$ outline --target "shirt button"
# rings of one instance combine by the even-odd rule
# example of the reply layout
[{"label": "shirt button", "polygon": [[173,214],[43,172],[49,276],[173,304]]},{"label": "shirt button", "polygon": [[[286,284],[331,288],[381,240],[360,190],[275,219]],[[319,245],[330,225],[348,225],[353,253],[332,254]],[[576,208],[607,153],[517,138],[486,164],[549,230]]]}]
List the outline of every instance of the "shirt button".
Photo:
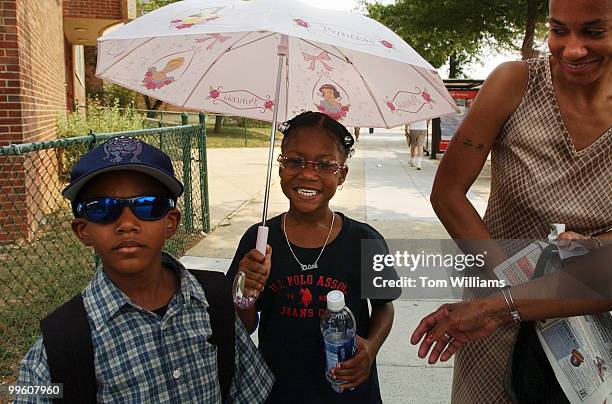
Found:
[{"label": "shirt button", "polygon": [[172,376],[175,379],[179,379],[181,375],[181,371],[178,369],[177,369],[173,371]]}]

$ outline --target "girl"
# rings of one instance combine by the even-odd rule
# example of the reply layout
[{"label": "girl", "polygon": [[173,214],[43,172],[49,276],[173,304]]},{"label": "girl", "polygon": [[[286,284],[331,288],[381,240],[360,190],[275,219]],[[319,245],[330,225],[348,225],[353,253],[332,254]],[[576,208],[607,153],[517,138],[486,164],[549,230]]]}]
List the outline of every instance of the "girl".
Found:
[{"label": "girl", "polygon": [[[360,250],[361,240],[371,239],[377,254],[388,254],[388,249],[381,235],[369,225],[358,222],[330,209],[328,205],[338,187],[344,183],[349,169],[345,164],[352,151],[354,139],[343,125],[320,112],[304,112],[281,126],[284,136],[279,157],[281,186],[290,203],[289,212],[268,220],[270,231],[266,257],[253,248],[256,239],[257,225],[251,227],[243,236],[227,275],[232,281],[239,270],[247,275],[246,287],[262,291],[255,307],[245,310],[235,308],[247,329],[252,332],[257,326],[257,311],[262,312],[259,327],[259,348],[275,374],[276,382],[268,399],[269,403],[330,403],[381,403],[375,360],[376,355],[391,329],[394,313],[392,300],[370,300],[372,311],[370,316],[367,299],[361,299],[360,262],[362,254]],[[357,324],[356,353],[352,358],[339,364],[333,371],[336,378],[345,382],[342,395],[333,391],[325,377],[325,362],[323,342],[319,326],[321,317],[326,307],[325,294],[334,289],[343,291],[347,305],[355,315]]]}]

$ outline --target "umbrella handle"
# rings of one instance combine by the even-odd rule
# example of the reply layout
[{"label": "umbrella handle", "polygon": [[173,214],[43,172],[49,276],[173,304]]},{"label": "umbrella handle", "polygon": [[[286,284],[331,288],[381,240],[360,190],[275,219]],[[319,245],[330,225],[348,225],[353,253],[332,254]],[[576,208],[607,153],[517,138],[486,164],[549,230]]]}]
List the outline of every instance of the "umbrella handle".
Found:
[{"label": "umbrella handle", "polygon": [[261,254],[265,256],[268,236],[269,228],[266,226],[259,226],[258,229],[256,244],[256,248]]},{"label": "umbrella handle", "polygon": [[[242,272],[237,272],[232,288],[233,300],[236,306],[243,309],[248,309],[254,304],[259,296],[259,291],[255,290],[245,289],[246,275]],[[265,256],[266,249],[269,229],[267,226],[259,226],[256,243],[256,249]]]}]

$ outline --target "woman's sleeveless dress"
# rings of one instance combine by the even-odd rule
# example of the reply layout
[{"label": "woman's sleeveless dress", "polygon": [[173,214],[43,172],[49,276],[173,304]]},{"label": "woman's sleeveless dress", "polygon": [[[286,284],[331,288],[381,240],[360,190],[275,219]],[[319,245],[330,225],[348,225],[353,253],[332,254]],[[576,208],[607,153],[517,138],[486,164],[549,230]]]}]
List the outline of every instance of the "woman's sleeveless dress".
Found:
[{"label": "woman's sleeveless dress", "polygon": [[[612,229],[612,127],[586,149],[576,151],[562,119],[553,88],[549,58],[528,60],[529,70],[528,86],[521,103],[502,129],[492,148],[491,173],[491,192],[484,222],[494,239],[543,239],[548,235],[550,223],[565,223],[568,230],[587,235],[599,234]],[[510,325],[500,328],[487,339],[470,342],[456,354],[453,383],[452,402],[460,404],[473,403],[500,403],[509,402],[503,387],[504,374],[517,327]]]}]

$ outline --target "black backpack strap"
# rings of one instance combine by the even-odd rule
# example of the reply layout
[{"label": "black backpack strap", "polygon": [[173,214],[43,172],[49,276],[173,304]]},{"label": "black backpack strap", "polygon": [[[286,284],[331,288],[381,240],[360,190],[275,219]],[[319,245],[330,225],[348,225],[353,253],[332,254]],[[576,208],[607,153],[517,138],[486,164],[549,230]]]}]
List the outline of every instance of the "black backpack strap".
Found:
[{"label": "black backpack strap", "polygon": [[52,383],[63,383],[63,399],[54,399],[54,403],[96,403],[96,389],[93,345],[91,339],[91,333],[81,294],[79,293],[66,303],[41,320],[40,325]]},{"label": "black backpack strap", "polygon": [[203,287],[209,305],[208,309],[211,323],[212,334],[208,341],[217,347],[217,362],[219,382],[224,403],[228,395],[234,372],[235,358],[235,312],[232,295],[231,286],[223,273],[214,271],[193,270],[189,269],[190,273],[193,274]]}]

